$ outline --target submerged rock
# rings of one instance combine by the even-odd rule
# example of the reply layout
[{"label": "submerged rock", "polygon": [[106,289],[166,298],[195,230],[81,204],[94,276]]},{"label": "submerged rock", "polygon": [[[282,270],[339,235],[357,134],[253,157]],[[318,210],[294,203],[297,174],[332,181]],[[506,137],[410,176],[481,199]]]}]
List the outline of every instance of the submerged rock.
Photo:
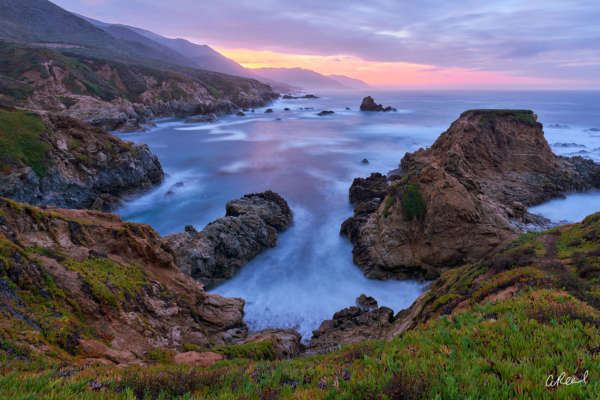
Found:
[{"label": "submerged rock", "polygon": [[523,227],[536,226],[543,228],[548,221],[527,212],[526,208],[573,191],[582,191],[600,187],[600,165],[580,157],[565,158],[554,155],[544,137],[542,129],[533,112],[525,110],[472,110],[464,113],[437,140],[429,149],[405,155],[401,163],[401,171],[395,171],[389,180],[382,175],[374,175],[366,179],[356,179],[350,190],[350,201],[355,204],[355,215],[343,223],[341,232],[353,242],[354,261],[367,277],[380,279],[417,277],[431,280],[448,268],[478,260],[514,239],[522,232]]},{"label": "submerged rock", "polygon": [[185,232],[165,237],[165,244],[173,251],[176,263],[181,270],[198,280],[208,287],[213,287],[231,278],[249,261],[261,252],[276,245],[278,233],[282,232],[292,224],[292,213],[286,201],[276,193],[268,191],[263,193],[246,195],[240,199],[227,203],[226,210],[226,216],[209,224],[200,232],[189,230]]},{"label": "submerged rock", "polygon": [[320,112],[316,115],[320,116],[324,116],[334,114],[334,111],[328,110],[324,110]]},{"label": "submerged rock", "polygon": [[273,113],[273,109],[269,108],[265,110],[265,113]]},{"label": "submerged rock", "polygon": [[204,123],[213,122],[217,120],[217,118],[216,114],[212,113],[209,114],[197,115],[186,118],[184,122],[189,124],[194,123]]},{"label": "submerged rock", "polygon": [[384,107],[380,104],[375,103],[374,99],[370,96],[366,96],[368,97],[363,98],[360,108],[361,111],[370,111],[381,112],[396,111],[396,109],[390,106],[386,107]]}]

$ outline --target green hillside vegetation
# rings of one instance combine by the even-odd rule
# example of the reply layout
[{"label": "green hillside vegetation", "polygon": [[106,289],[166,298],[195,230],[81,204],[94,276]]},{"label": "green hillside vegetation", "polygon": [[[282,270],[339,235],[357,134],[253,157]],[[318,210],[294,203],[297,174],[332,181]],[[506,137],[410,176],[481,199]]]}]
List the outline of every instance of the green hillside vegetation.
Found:
[{"label": "green hillside vegetation", "polygon": [[[209,93],[218,93],[220,97],[236,99],[240,92],[249,88],[249,81],[245,78],[241,78],[209,71],[189,69],[181,67],[170,70],[161,70],[139,65],[132,65],[88,57],[72,53],[60,53],[51,49],[37,48],[0,41],[0,95],[6,95],[5,103],[12,106],[24,104],[26,99],[32,96],[34,80],[56,78],[49,75],[48,63],[60,68],[65,72],[62,82],[73,95],[89,95],[105,101],[111,101],[117,98],[122,98],[135,102],[140,100],[140,95],[148,89],[144,76],[152,77],[160,85],[168,81],[170,89],[162,91],[158,100],[186,99],[189,94],[180,87],[196,84],[203,86]],[[118,73],[105,80],[99,70],[107,65]],[[53,104],[48,104],[49,109],[59,103],[64,103],[64,96],[59,96]],[[73,104],[72,99],[69,104]]]},{"label": "green hillside vegetation", "polygon": [[[389,342],[369,342],[348,346],[329,354],[279,361],[273,360],[270,344],[231,346],[213,350],[225,355],[226,359],[209,368],[194,368],[172,364],[172,353],[157,349],[146,354],[150,367],[129,367],[124,369],[100,365],[79,366],[77,349],[68,338],[76,331],[81,336],[95,335],[77,317],[77,310],[46,276],[36,276],[35,257],[40,254],[53,258],[83,275],[95,296],[105,298],[107,306],[116,307],[121,293],[134,293],[146,279],[134,266],[116,266],[111,262],[91,259],[83,263],[75,263],[47,250],[21,248],[5,240],[0,241],[0,275],[16,298],[24,299],[20,305],[11,299],[8,304],[16,310],[27,308],[34,317],[29,321],[13,317],[7,326],[6,312],[0,333],[0,391],[5,398],[118,399],[269,399],[280,398],[303,399],[500,399],[513,398],[560,399],[594,398],[600,391],[600,216],[598,212],[580,223],[557,228],[541,233],[524,235],[499,254],[483,262],[448,271],[434,284],[423,302],[414,326]],[[588,383],[548,388],[546,382],[551,374],[555,380],[562,371]],[[41,344],[55,349],[43,355],[31,349]],[[33,212],[29,206],[10,203],[26,212]],[[182,351],[206,349],[184,344]],[[40,325],[41,334],[33,334],[32,324]]]},{"label": "green hillside vegetation", "polygon": [[15,167],[19,167],[24,164],[31,167],[38,176],[44,176],[46,171],[46,156],[48,149],[48,145],[40,140],[40,134],[46,129],[40,116],[34,113],[23,111],[17,111],[0,108],[0,170],[5,171]]}]

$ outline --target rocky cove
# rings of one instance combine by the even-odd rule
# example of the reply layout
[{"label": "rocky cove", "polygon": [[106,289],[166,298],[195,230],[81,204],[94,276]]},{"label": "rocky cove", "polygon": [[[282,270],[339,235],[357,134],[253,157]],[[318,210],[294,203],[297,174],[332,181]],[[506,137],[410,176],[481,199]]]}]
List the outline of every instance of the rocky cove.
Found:
[{"label": "rocky cove", "polygon": [[[39,332],[71,356],[84,356],[87,362],[146,366],[159,351],[168,352],[177,363],[206,367],[244,351],[269,353],[268,357],[279,358],[336,351],[343,345],[371,340],[388,340],[426,321],[465,307],[477,289],[477,301],[509,296],[522,287],[522,282],[511,276],[501,286],[490,288],[475,280],[462,288],[452,273],[458,269],[490,280],[509,270],[513,262],[531,266],[534,254],[525,240],[508,256],[505,249],[523,233],[550,228],[553,222],[528,212],[526,208],[574,192],[600,187],[600,167],[588,158],[556,156],[547,143],[538,116],[529,110],[479,109],[465,112],[437,139],[436,128],[421,128],[422,137],[404,136],[401,120],[410,121],[411,109],[373,116],[352,110],[346,99],[324,97],[290,108],[285,98],[274,103],[267,117],[259,107],[254,115],[228,116],[211,123],[187,124],[180,120],[161,121],[149,132],[121,135],[125,139],[149,143],[149,147],[128,143],[68,117],[21,115],[46,128],[42,136],[53,160],[41,175],[27,159],[14,159],[5,170],[3,180],[37,189],[11,195],[41,208],[2,199],[0,221],[4,264],[8,272],[3,309],[15,322]],[[43,179],[64,180],[79,175],[80,188],[66,187],[61,193],[88,193],[67,202],[43,190]],[[131,180],[121,189],[114,183],[96,183],[107,157],[111,157],[110,169],[120,165],[117,175]],[[97,211],[60,209],[46,206],[53,203],[61,207],[113,209],[123,195],[151,189],[148,194],[126,199],[115,211],[123,218]],[[542,235],[546,262],[555,262],[554,233]],[[335,109],[336,120],[323,123],[313,110],[326,107]],[[39,297],[22,297],[26,290],[42,290]],[[58,284],[47,297],[43,289],[50,281]],[[45,306],[56,311],[52,318],[40,312]],[[63,147],[83,153],[69,158]],[[593,217],[581,226],[595,230]],[[354,261],[350,243],[338,233],[340,228],[354,246]],[[429,292],[422,280],[435,280]],[[209,160],[203,153],[209,149],[216,152]],[[524,275],[535,286],[536,274]],[[557,235],[579,228],[563,227]],[[67,298],[81,306],[75,312]],[[482,263],[494,267],[482,273]],[[148,150],[155,150],[161,163]]]}]

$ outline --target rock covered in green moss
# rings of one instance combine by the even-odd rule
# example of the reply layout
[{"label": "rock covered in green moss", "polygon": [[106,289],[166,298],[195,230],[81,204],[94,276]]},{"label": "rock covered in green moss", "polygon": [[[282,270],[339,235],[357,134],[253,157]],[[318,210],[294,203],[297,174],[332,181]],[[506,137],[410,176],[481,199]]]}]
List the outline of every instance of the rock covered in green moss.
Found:
[{"label": "rock covered in green moss", "polygon": [[109,210],[118,204],[122,196],[149,189],[162,181],[164,174],[159,162],[146,145],[136,145],[122,140],[101,130],[69,117],[49,114],[39,115],[34,113],[9,109],[0,109],[0,195],[35,205],[51,205],[70,208],[91,208]]},{"label": "rock covered in green moss", "polygon": [[404,156],[400,170],[394,171],[389,180],[385,179],[385,195],[363,191],[363,180],[355,180],[350,190],[351,201],[355,203],[355,215],[343,223],[342,231],[354,244],[354,260],[367,277],[381,279],[417,277],[423,279],[433,279],[443,271],[462,264],[477,261],[516,237],[523,230],[548,226],[550,221],[527,212],[526,208],[570,192],[587,190],[600,187],[600,165],[580,157],[567,158],[554,155],[544,137],[542,126],[533,112],[528,110],[472,110],[464,112],[430,147]]}]

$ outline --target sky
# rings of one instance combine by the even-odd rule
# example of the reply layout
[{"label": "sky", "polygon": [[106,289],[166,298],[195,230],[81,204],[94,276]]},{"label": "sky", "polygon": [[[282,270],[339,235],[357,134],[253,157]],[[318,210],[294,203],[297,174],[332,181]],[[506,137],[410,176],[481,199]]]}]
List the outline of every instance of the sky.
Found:
[{"label": "sky", "polygon": [[200,44],[207,44],[246,67],[302,67],[326,74],[342,74],[363,80],[370,84],[395,87],[545,89],[600,89],[600,0],[518,0],[425,0],[415,1],[393,0],[279,0],[52,0],[61,7],[106,22],[127,24],[147,29],[167,37],[181,37]]}]

